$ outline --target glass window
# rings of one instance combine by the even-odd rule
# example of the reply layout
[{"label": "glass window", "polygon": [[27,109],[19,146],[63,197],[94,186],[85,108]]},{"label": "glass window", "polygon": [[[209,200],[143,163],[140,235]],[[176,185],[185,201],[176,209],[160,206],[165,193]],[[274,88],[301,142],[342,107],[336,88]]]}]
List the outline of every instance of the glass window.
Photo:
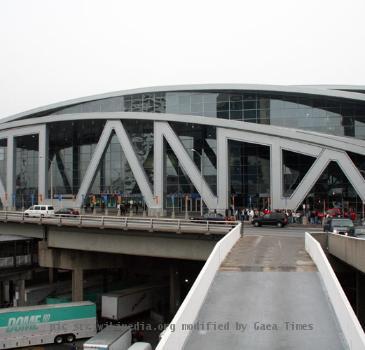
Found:
[{"label": "glass window", "polygon": [[16,190],[14,194],[9,196],[12,202],[12,206],[19,208],[28,207],[38,201],[38,142],[39,138],[37,133],[32,135],[20,136],[14,138],[16,151],[15,158],[15,188]]},{"label": "glass window", "polygon": [[315,157],[310,156],[294,152],[284,150],[282,151],[283,167],[282,171],[283,175],[283,191],[282,196],[289,197],[293,193],[309,170],[315,161]]},{"label": "glass window", "polygon": [[235,206],[242,206],[256,208],[267,208],[270,194],[270,147],[230,140],[228,141],[228,154],[230,187],[231,197],[231,202],[234,201]]},{"label": "glass window", "polygon": [[365,139],[364,125],[365,121],[365,103],[359,101],[355,103],[339,98],[316,96],[308,96],[304,94],[274,93],[250,91],[234,91],[195,91],[189,92],[185,91],[148,93],[114,97],[91,101],[59,109],[54,114],[76,113],[105,111],[110,112],[122,110],[128,112],[145,112],[183,114],[240,120],[239,114],[231,112],[245,110],[243,121],[265,124],[269,124],[345,136]]}]

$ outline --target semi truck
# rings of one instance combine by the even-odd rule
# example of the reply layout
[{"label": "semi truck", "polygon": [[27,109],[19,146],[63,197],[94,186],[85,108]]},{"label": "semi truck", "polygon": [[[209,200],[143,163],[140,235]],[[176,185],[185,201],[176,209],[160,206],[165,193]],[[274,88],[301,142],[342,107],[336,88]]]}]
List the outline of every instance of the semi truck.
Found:
[{"label": "semi truck", "polygon": [[167,286],[163,285],[155,285],[143,285],[112,292],[107,294],[102,295],[102,310],[101,314],[102,318],[110,320],[115,320],[117,321],[143,312],[151,309],[159,303],[164,297],[163,293]]},{"label": "semi truck", "polygon": [[23,307],[16,307],[0,309],[0,349],[7,349],[53,343],[60,344],[64,342],[72,342],[76,339],[81,338],[90,338],[96,334],[96,305],[90,302],[75,302],[50,305],[42,305]]},{"label": "semi truck", "polygon": [[101,331],[96,335],[87,341],[83,344],[83,350],[99,350],[103,349],[108,350],[152,350],[150,343],[140,342],[131,344],[132,340],[132,336],[130,327],[123,325],[109,325]]}]

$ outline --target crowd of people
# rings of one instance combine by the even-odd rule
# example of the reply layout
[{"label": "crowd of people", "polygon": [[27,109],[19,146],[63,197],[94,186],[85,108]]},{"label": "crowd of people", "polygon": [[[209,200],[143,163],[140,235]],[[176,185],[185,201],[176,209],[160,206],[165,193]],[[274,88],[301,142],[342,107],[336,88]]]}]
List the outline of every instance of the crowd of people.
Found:
[{"label": "crowd of people", "polygon": [[[276,212],[285,213],[288,219],[288,223],[302,224],[305,216],[305,222],[312,224],[323,224],[324,219],[330,217],[342,217],[349,218],[353,221],[357,220],[357,215],[355,211],[351,208],[349,210],[345,210],[342,214],[342,210],[338,208],[334,208],[328,210],[324,212],[317,210],[310,210],[296,211],[288,209],[279,209],[274,211]],[[231,208],[230,211],[231,215],[234,216],[235,220],[246,221],[251,222],[253,218],[259,217],[272,212],[268,209],[246,208]]]}]

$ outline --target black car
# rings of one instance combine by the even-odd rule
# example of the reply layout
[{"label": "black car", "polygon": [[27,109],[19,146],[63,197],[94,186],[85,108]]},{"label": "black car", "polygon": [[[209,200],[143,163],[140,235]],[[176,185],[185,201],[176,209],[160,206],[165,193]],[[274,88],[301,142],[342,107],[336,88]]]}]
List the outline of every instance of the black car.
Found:
[{"label": "black car", "polygon": [[355,228],[353,223],[351,219],[345,218],[328,218],[323,228],[324,232],[330,232],[348,236],[355,236]]},{"label": "black car", "polygon": [[283,213],[278,213],[274,212],[272,213],[266,214],[260,217],[254,218],[251,223],[253,226],[258,227],[264,225],[274,225],[278,227],[282,227],[286,225],[287,225],[288,221],[287,216]]},{"label": "black car", "polygon": [[79,211],[71,208],[63,208],[55,212],[55,215],[60,216],[68,217],[73,216],[77,216],[79,215]]}]

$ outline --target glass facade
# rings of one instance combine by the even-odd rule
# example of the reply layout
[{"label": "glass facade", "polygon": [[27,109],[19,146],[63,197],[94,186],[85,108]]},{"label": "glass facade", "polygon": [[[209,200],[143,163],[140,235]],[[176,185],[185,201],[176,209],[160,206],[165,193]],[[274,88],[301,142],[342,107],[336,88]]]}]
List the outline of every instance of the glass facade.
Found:
[{"label": "glass facade", "polygon": [[160,92],[129,95],[91,101],[68,107],[52,112],[56,114],[83,113],[88,112],[114,112],[112,111],[167,113],[182,114],[220,118],[263,124],[303,129],[336,135],[353,137],[365,139],[365,102],[359,101],[354,101],[338,98],[322,97],[296,93],[278,93],[259,91],[206,91],[182,92]]},{"label": "glass facade", "polygon": [[106,121],[94,120],[89,121],[61,122],[53,123],[48,126],[49,130],[49,164],[48,179],[49,189],[48,187],[49,197],[52,192],[54,196],[62,194],[64,198],[72,198],[76,196],[91,159],[101,135],[103,129]]},{"label": "glass facade", "polygon": [[[116,206],[117,196],[121,196],[123,203],[133,198],[142,205],[143,199],[140,190],[116,134],[113,132],[106,150],[101,161],[92,185],[89,191],[90,195],[95,195],[102,194],[103,199],[107,195],[107,206]],[[123,124],[128,134],[140,163],[143,167],[151,184],[153,184],[153,122],[129,121],[123,121]]]},{"label": "glass facade", "polygon": [[362,202],[360,198],[337,163],[332,161],[329,164],[309,193],[303,203],[310,206],[309,208],[321,211],[325,208],[327,209],[332,208],[343,208],[347,211],[352,209],[358,213],[362,213]]},{"label": "glass facade", "polygon": [[[59,115],[60,121],[47,124],[49,137],[48,192],[49,197],[71,199],[76,197],[105,126],[107,120],[92,120],[62,121],[62,115],[76,113],[119,112],[171,113],[181,115],[181,122],[168,122],[184,148],[202,174],[213,194],[217,196],[217,150],[216,127],[183,122],[185,115],[216,118],[306,130],[339,136],[345,136],[365,140],[365,102],[333,97],[324,97],[299,93],[281,93],[271,91],[205,90],[201,91],[176,91],[143,93],[99,99],[32,115],[37,116],[54,114]],[[260,208],[271,207],[270,188],[270,147],[230,140],[228,145],[230,205],[234,206]],[[108,198],[106,204],[113,207],[121,196],[126,201],[133,197],[142,203],[143,197],[117,137],[113,132],[106,148],[85,200],[92,195],[98,197],[98,205],[104,202],[103,195]],[[8,201],[19,207],[27,206],[38,201],[38,135],[28,135],[15,138],[16,153],[15,166],[15,180],[16,194]],[[318,209],[334,206],[359,209],[362,203],[337,163],[331,162],[303,203]],[[200,195],[168,142],[164,140],[166,149],[164,156],[166,172],[164,207],[168,209],[183,210],[199,211],[201,203]],[[135,152],[152,186],[154,181],[153,121],[127,119],[121,121],[127,131]],[[314,157],[282,150],[282,195],[289,198],[297,188],[315,161]],[[7,141],[3,138],[0,142],[0,179],[6,188]],[[365,155],[347,152],[347,153],[365,180]]]},{"label": "glass facade", "polygon": [[235,207],[239,206],[264,209],[270,207],[270,147],[249,143],[234,141],[228,141],[229,174],[231,199],[230,201],[231,205]]},{"label": "glass facade", "polygon": [[[105,125],[105,121],[99,120],[51,123],[49,126],[49,168],[48,173],[49,195],[53,194],[53,198],[61,198],[68,199],[75,198],[77,194]],[[125,197],[141,197],[139,189],[116,134],[112,133],[108,145],[101,160],[96,174],[89,190],[89,195],[98,195],[98,200],[101,194],[106,195],[119,195]],[[145,170],[151,184],[153,184],[153,122],[147,121],[124,120],[123,124],[129,136],[138,158]]]},{"label": "glass facade", "polygon": [[9,198],[13,208],[15,206],[19,208],[28,207],[38,202],[38,164],[39,160],[38,149],[38,142],[39,138],[37,134],[30,135],[15,137],[15,147],[16,151],[15,158],[15,186],[16,192],[13,198]]},{"label": "glass facade", "polygon": [[355,153],[351,152],[347,152],[348,156],[350,157],[352,161],[355,165],[365,180],[365,156]]},{"label": "glass facade", "polygon": [[316,158],[310,156],[285,150],[282,150],[282,159],[283,167],[282,171],[283,175],[283,191],[282,195],[285,197],[290,197],[302,180],[313,164]]},{"label": "glass facade", "polygon": [[[202,174],[211,191],[216,195],[217,164],[216,155],[216,131],[214,127],[185,123],[170,123],[171,127],[179,138],[185,150],[190,156]],[[177,210],[185,210],[185,205],[189,206],[191,210],[199,211],[201,200],[200,195],[194,186],[168,143],[165,143],[166,149],[166,175],[167,173],[165,207],[170,208],[174,207]],[[187,200],[184,199],[188,196]]]}]

